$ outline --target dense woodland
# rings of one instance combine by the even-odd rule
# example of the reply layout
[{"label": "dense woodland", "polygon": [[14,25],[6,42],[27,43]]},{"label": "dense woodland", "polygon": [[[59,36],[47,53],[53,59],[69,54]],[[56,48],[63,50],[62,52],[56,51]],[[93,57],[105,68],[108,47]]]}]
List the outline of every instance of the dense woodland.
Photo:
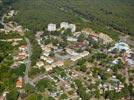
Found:
[{"label": "dense woodland", "polygon": [[[87,26],[86,22],[93,28],[97,31],[101,31],[107,33],[108,33],[112,36],[116,38],[117,34],[115,31],[116,30],[133,35],[134,35],[134,23],[134,18],[133,20],[134,15],[133,10],[132,10],[134,6],[134,1],[132,0],[17,0],[13,7],[17,10],[18,10],[18,14],[15,18],[16,21],[31,29],[36,30],[42,30],[47,24],[51,22],[56,23],[60,23],[61,21],[65,21],[77,23],[77,25],[83,27]],[[114,29],[114,31],[115,32],[110,31]]]}]

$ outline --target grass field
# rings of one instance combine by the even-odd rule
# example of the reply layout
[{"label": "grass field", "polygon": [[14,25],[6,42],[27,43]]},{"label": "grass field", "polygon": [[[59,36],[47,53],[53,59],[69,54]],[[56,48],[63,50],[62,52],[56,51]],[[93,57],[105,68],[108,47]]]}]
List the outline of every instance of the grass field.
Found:
[{"label": "grass field", "polygon": [[77,24],[83,26],[88,24],[83,24],[87,22],[91,25],[89,26],[91,26],[98,31],[105,31],[109,29],[113,29],[113,28],[122,32],[128,33],[132,35],[134,35],[134,18],[133,20],[134,15],[133,11],[134,7],[134,1],[132,0],[17,0],[15,4],[14,3],[14,8],[19,11],[17,16],[15,18],[16,21],[25,26],[33,30],[40,30],[45,28],[47,24],[52,22],[55,23],[59,23],[63,21],[65,21],[77,23]]}]

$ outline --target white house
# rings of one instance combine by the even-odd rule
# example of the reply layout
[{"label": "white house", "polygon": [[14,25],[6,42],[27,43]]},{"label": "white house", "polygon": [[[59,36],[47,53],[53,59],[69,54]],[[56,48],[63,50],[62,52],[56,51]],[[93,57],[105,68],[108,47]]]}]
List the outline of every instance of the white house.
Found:
[{"label": "white house", "polygon": [[45,61],[49,64],[51,64],[55,61],[53,59],[49,58]]},{"label": "white house", "polygon": [[75,32],[76,30],[76,25],[74,24],[68,24],[67,22],[63,22],[60,24],[60,28],[69,29],[71,29],[71,32]]},{"label": "white house", "polygon": [[120,43],[116,43],[114,47],[113,46],[112,51],[114,49],[118,49],[120,51],[125,50],[127,54],[128,52],[129,54],[130,50],[129,45],[123,42],[118,42]]},{"label": "white house", "polygon": [[48,24],[48,30],[49,32],[56,31],[56,24],[54,24],[50,23],[52,24]]},{"label": "white house", "polygon": [[74,24],[69,24],[68,28],[69,27],[70,30],[71,28],[71,32],[75,32],[76,30],[76,25]]},{"label": "white house", "polygon": [[62,28],[67,29],[68,29],[69,24],[66,22],[62,22],[60,25],[61,30]]},{"label": "white house", "polygon": [[81,53],[78,54],[80,55],[76,55],[72,57],[71,58],[72,61],[76,61],[80,59],[89,55],[89,52],[88,51],[84,51]]},{"label": "white house", "polygon": [[66,52],[71,55],[74,56],[78,55],[80,54],[74,51],[74,50],[67,48],[66,47]]},{"label": "white house", "polygon": [[76,38],[71,37],[67,37],[67,41],[73,42],[77,42],[78,39]]}]

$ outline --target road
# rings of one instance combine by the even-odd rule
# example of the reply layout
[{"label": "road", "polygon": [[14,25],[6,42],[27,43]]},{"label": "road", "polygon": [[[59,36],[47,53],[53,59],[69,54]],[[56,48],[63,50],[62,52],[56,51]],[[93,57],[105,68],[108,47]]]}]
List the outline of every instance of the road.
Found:
[{"label": "road", "polygon": [[[28,57],[26,63],[26,67],[24,79],[25,83],[29,83],[30,81],[28,75],[29,69],[30,71],[31,63],[31,58],[30,58],[32,54],[32,47],[30,41],[27,37],[24,37],[25,41],[27,42],[28,50]],[[4,15],[1,20],[0,23],[1,24],[5,27],[7,28],[11,28],[5,23],[4,22],[4,17],[5,19],[6,15]],[[19,33],[22,37],[24,34],[24,32],[22,33],[19,32]]]},{"label": "road", "polygon": [[32,54],[32,47],[30,42],[28,38],[24,37],[26,38],[24,38],[27,43],[28,49],[28,58],[26,62],[26,67],[24,79],[25,80],[25,84],[28,83],[29,83],[28,71],[29,72],[30,71],[31,63],[31,58],[30,58]]}]

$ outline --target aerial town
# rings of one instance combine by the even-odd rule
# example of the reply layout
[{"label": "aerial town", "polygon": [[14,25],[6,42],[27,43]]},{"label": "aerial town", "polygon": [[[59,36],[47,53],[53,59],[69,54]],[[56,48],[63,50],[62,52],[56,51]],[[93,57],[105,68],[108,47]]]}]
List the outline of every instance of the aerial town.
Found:
[{"label": "aerial town", "polygon": [[[17,97],[18,100],[105,100],[105,98],[110,98],[109,100],[130,100],[129,97],[126,98],[128,91],[128,87],[132,91],[134,91],[134,84],[134,75],[133,71],[134,67],[134,52],[132,47],[128,45],[125,41],[120,40],[115,42],[111,37],[106,34],[102,33],[103,32],[97,33],[90,29],[85,29],[78,31],[77,29],[77,25],[73,23],[66,22],[62,22],[59,24],[50,23],[46,28],[46,30],[38,31],[34,34],[35,41],[36,41],[38,46],[34,48],[31,43],[27,35],[30,30],[26,29],[14,22],[9,22],[7,23],[3,23],[5,27],[0,29],[1,34],[5,35],[12,35],[5,39],[0,38],[0,41],[7,42],[14,47],[13,53],[7,54],[12,58],[10,58],[12,62],[10,62],[9,66],[13,73],[17,73],[15,76],[15,81],[12,80],[12,86],[7,85],[7,87],[2,88],[0,96],[0,100],[6,100],[6,98],[9,100],[16,100],[16,99],[9,99],[13,97],[12,96],[10,88],[14,88],[13,94]],[[38,52],[31,52],[35,49],[38,49],[39,46],[41,52],[37,60],[33,63],[32,59],[32,55]],[[11,11],[7,16],[14,16],[15,11]],[[116,99],[111,99],[112,97],[108,96],[112,92]],[[39,99],[32,99],[32,95],[36,97]],[[3,73],[1,77],[5,77]],[[0,83],[2,83],[2,80],[0,80]],[[16,90],[18,92],[14,92]]]}]

